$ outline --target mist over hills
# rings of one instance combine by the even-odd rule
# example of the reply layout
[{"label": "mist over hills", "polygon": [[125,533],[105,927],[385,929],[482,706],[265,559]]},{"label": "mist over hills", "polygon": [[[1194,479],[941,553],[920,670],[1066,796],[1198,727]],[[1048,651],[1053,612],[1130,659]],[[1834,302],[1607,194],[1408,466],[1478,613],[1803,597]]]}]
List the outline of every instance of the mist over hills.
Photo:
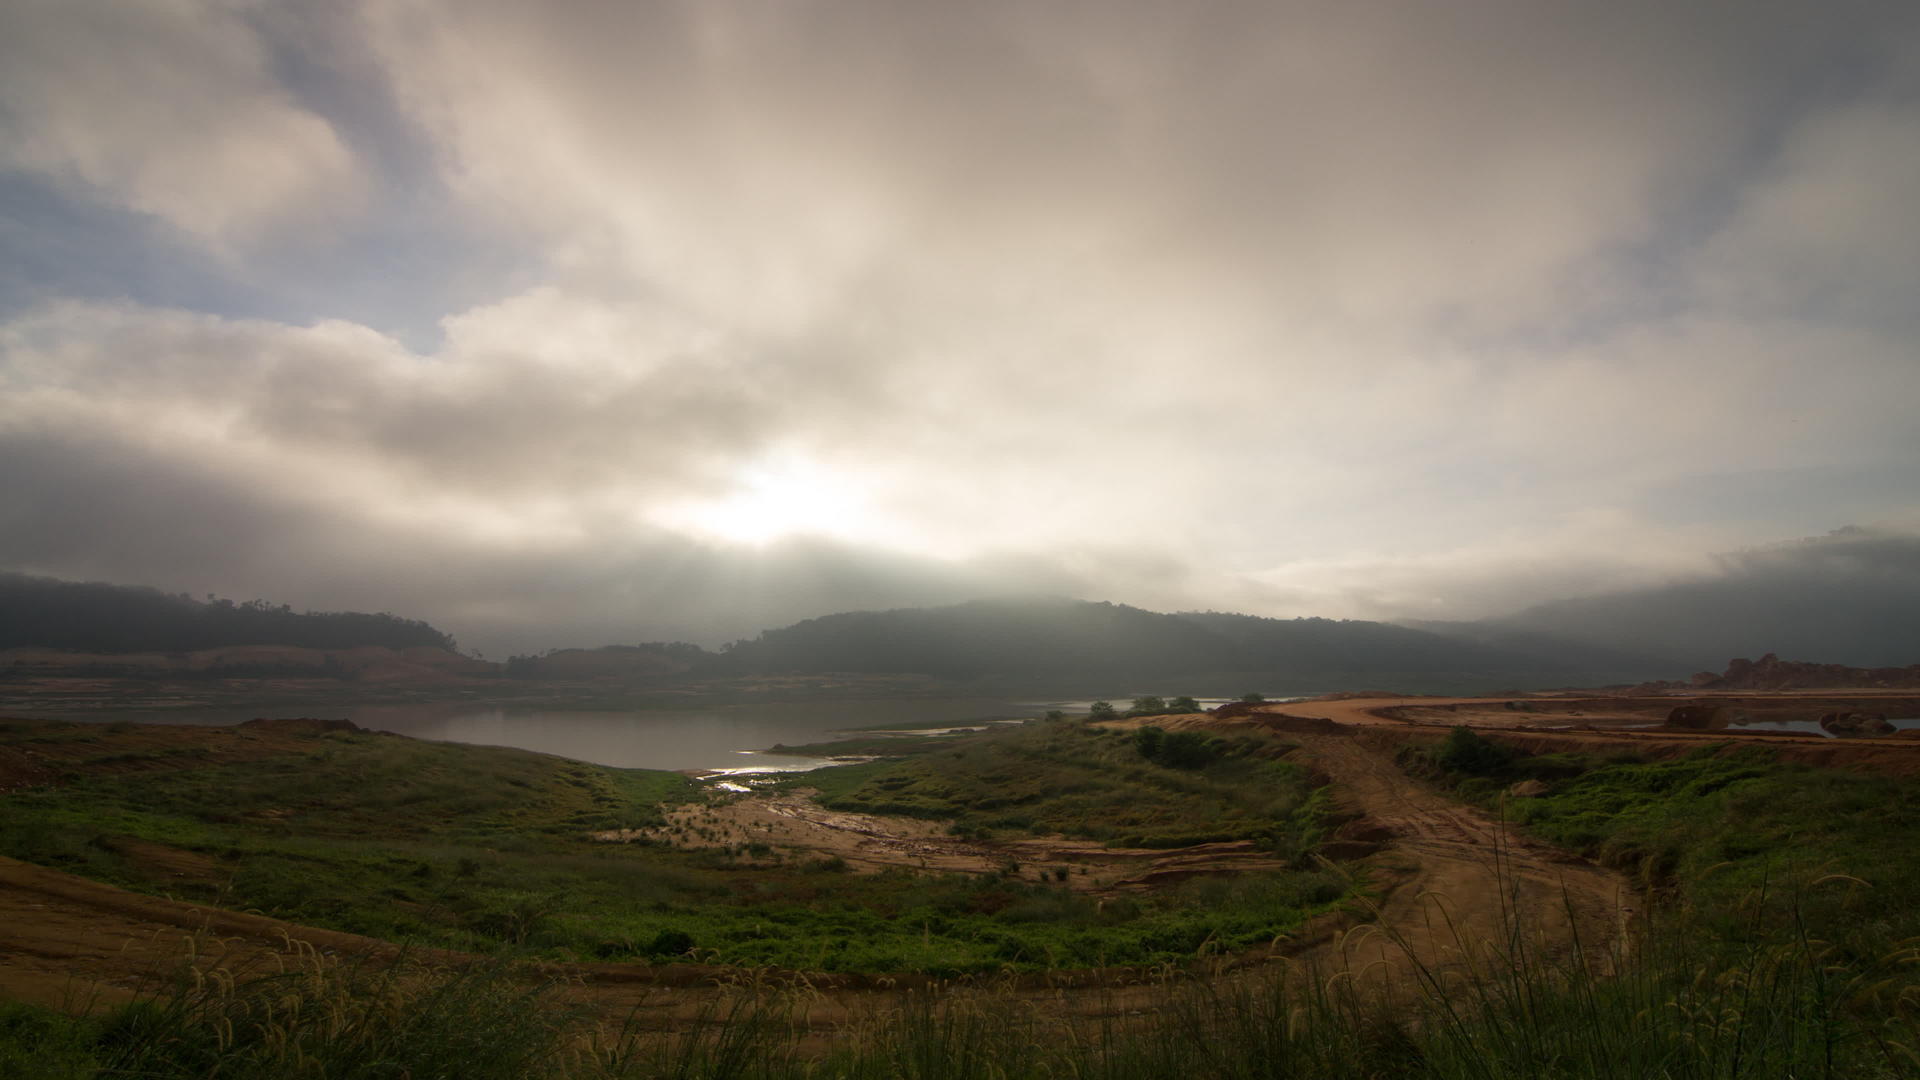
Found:
[{"label": "mist over hills", "polygon": [[1162,614],[1118,604],[1060,599],[1013,599],[970,602],[939,608],[847,613],[806,620],[726,647],[712,668],[731,672],[832,671],[928,674],[951,679],[1047,680],[1186,677],[1216,683],[1233,677],[1262,680],[1269,686],[1393,683],[1393,688],[1449,687],[1613,681],[1667,669],[1657,662],[1609,655],[1596,660],[1577,647],[1525,652],[1382,623],[1305,618],[1287,620],[1218,612]]},{"label": "mist over hills", "polygon": [[[1464,689],[1624,680],[1673,674],[1670,666],[1641,658],[1594,654],[1578,647],[1555,647],[1536,636],[1529,650],[1476,642],[1384,623],[1304,618],[1287,620],[1218,612],[1162,614],[1120,604],[1053,598],[973,600],[948,606],[840,613],[801,621],[711,651],[686,643],[619,646],[517,657],[494,672],[514,679],[659,681],[689,678],[828,672],[930,676],[944,680],[1044,687],[1094,686],[1139,680],[1180,680],[1196,693],[1364,685],[1407,689]],[[263,601],[198,600],[149,588],[0,575],[0,648],[46,648],[88,653],[178,652],[231,646],[272,645],[323,649],[453,647],[453,637],[424,622],[387,614],[301,613]]]},{"label": "mist over hills", "polygon": [[1454,636],[1509,648],[1544,635],[1596,649],[1635,651],[1662,656],[1691,669],[1720,669],[1730,657],[1757,657],[1769,652],[1800,660],[1874,667],[1908,665],[1920,656],[1920,536],[1887,530],[1847,527],[1823,536],[1715,556],[1716,574],[1653,587],[1543,603],[1509,616],[1462,624],[1414,624]]},{"label": "mist over hills", "polygon": [[[1718,556],[1713,573],[1641,589],[1554,601],[1501,617],[1468,622],[1392,623],[1318,618],[1283,619],[1212,611],[1165,614],[1117,603],[1027,596],[840,612],[769,629],[713,651],[686,642],[516,656],[500,673],[513,678],[543,680],[618,678],[645,680],[795,673],[915,674],[956,681],[1093,686],[1126,679],[1183,680],[1196,692],[1297,687],[1462,690],[1622,683],[1674,678],[1769,653],[1804,661],[1876,667],[1913,664],[1920,651],[1920,535],[1849,527],[1826,536]],[[199,600],[154,589],[0,574],[0,648],[38,647],[96,653],[194,650],[247,644],[336,649],[364,646],[454,648],[453,636],[427,622],[384,613],[298,612],[264,601]]]}]

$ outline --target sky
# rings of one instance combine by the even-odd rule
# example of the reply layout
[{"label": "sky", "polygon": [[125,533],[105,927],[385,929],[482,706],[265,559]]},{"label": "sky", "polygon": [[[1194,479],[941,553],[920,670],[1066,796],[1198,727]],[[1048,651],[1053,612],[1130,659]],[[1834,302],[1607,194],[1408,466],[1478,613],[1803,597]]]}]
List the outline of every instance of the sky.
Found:
[{"label": "sky", "polygon": [[1024,592],[1283,616],[1466,620],[1549,600],[1716,573],[1715,554],[1860,525],[1911,534],[1920,518],[1920,7],[1909,3],[1078,2],[340,0],[10,0],[0,13],[0,569],[427,618],[488,654],[677,637],[711,644],[811,615]]}]

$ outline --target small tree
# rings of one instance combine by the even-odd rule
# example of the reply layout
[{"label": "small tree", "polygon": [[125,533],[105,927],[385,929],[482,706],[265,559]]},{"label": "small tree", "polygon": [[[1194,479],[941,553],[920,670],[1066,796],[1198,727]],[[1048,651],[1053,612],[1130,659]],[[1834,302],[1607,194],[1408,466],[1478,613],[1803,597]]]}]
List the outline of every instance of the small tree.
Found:
[{"label": "small tree", "polygon": [[1127,715],[1136,717],[1147,716],[1164,715],[1168,710],[1166,703],[1160,698],[1156,696],[1135,697]]},{"label": "small tree", "polygon": [[1166,706],[1168,712],[1176,714],[1198,713],[1203,711],[1200,705],[1194,697],[1182,695],[1171,699]]},{"label": "small tree", "polygon": [[1240,697],[1241,702],[1249,704],[1260,704],[1266,701],[1264,695],[1258,692],[1249,692]]},{"label": "small tree", "polygon": [[1115,708],[1107,701],[1094,701],[1089,708],[1089,718],[1093,720],[1104,720],[1113,719],[1117,714]]}]

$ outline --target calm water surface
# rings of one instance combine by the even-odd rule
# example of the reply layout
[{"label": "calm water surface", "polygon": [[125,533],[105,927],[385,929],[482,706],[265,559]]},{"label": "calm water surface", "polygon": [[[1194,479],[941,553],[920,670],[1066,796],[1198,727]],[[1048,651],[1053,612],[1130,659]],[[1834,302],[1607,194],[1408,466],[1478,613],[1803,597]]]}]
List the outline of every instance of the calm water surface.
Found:
[{"label": "calm water surface", "polygon": [[[617,767],[708,771],[787,771],[813,768],[827,763],[821,758],[760,752],[777,744],[801,745],[841,738],[851,729],[967,726],[994,718],[1036,715],[1030,707],[995,699],[916,699],[758,704],[609,711],[579,711],[454,704],[429,705],[274,708],[272,716],[346,717],[362,727],[431,740],[521,748]],[[120,713],[96,719],[223,725],[239,723],[262,713],[227,710],[215,712]]]}]

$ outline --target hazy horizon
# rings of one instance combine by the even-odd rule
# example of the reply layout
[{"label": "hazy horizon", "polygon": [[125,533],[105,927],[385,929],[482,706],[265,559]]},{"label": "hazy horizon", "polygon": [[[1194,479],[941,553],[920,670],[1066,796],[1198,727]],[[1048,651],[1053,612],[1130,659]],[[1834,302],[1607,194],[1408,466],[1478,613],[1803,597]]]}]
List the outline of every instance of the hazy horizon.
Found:
[{"label": "hazy horizon", "polygon": [[1809,579],[1826,549],[1791,544],[1853,524],[1889,542],[1848,548],[1847,581],[1920,582],[1920,215],[1920,7],[1890,3],[1687,5],[797,2],[271,4],[249,0],[28,0],[0,14],[0,570],[424,617],[491,655],[654,638],[716,643],[815,615],[1026,593],[1286,617],[1456,620],[1507,614],[1544,601],[1680,582]]}]

